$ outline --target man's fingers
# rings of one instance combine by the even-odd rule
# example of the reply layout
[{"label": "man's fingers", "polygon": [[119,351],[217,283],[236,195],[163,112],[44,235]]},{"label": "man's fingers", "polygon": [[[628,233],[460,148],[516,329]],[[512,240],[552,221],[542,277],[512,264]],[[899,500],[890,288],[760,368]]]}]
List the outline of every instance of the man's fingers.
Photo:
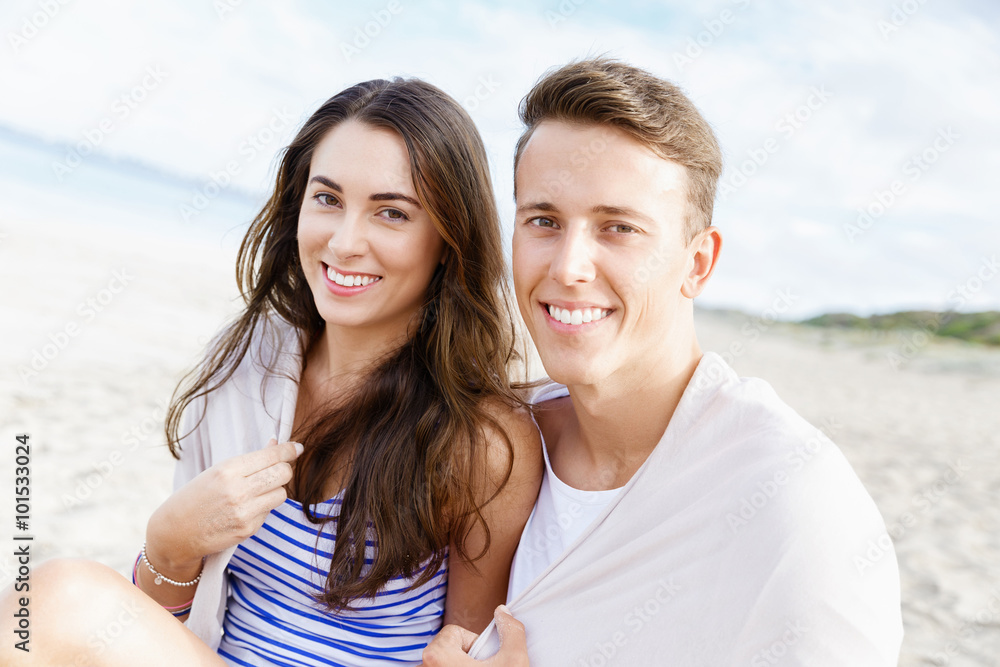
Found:
[{"label": "man's fingers", "polygon": [[272,466],[280,462],[292,462],[302,453],[303,447],[300,443],[288,442],[277,444],[273,438],[267,446],[262,449],[243,455],[239,459],[240,472],[244,476],[248,476]]},{"label": "man's fingers", "polygon": [[431,643],[424,649],[422,657],[423,665],[429,667],[448,666],[458,664],[476,664],[465,655],[476,640],[477,635],[457,625],[444,626]]},{"label": "man's fingers", "polygon": [[[499,636],[500,648],[496,656],[508,656],[512,658],[516,656],[525,656],[525,662],[511,662],[510,664],[522,664],[527,665],[526,654],[527,656],[526,638],[524,625],[513,617],[506,605],[500,605],[495,611],[494,616]],[[505,662],[501,664],[509,664]]]},{"label": "man's fingers", "polygon": [[478,638],[478,635],[460,626],[453,625],[448,627],[453,628],[454,632],[459,636],[461,648],[463,652],[467,653]]}]

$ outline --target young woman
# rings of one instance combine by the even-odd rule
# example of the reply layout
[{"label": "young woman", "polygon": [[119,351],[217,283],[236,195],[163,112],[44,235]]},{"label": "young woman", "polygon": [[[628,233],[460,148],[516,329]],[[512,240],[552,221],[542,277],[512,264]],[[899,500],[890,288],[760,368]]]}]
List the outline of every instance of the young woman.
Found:
[{"label": "young woman", "polygon": [[413,665],[444,621],[482,630],[505,598],[510,562],[540,483],[541,461],[537,430],[509,382],[508,365],[514,358],[513,326],[506,299],[500,231],[483,144],[470,118],[449,96],[420,80],[375,81],[355,85],[327,101],[304,125],[282,157],[274,192],[242,242],[237,271],[247,310],[214,341],[205,359],[177,392],[165,425],[172,452],[179,458],[175,493],[152,515],[131,585],[103,565],[54,560],[33,572],[31,653],[0,647],[2,664],[195,665]]}]

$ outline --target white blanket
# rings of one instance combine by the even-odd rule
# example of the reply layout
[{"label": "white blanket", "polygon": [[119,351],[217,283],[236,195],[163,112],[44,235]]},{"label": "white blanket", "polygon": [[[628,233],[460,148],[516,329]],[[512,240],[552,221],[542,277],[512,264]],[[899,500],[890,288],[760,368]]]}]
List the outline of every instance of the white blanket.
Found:
[{"label": "white blanket", "polygon": [[[255,331],[250,350],[230,379],[205,399],[198,400],[184,413],[181,434],[191,432],[181,440],[181,458],[176,465],[174,484],[176,490],[216,463],[260,449],[273,437],[282,443],[290,439],[302,362],[302,342],[296,329],[282,320],[275,318]],[[207,557],[186,625],[214,651],[219,647],[228,591],[226,570],[236,545]]]},{"label": "white blanket", "polygon": [[[623,491],[581,536],[508,606],[526,626],[529,656],[534,667],[623,665],[720,666],[795,665],[853,667],[895,666],[902,638],[898,567],[881,515],[842,454],[824,434],[797,415],[761,380],[739,378],[717,354],[706,353],[657,447]],[[482,659],[497,651],[497,635],[492,623],[472,648],[471,655]]]}]

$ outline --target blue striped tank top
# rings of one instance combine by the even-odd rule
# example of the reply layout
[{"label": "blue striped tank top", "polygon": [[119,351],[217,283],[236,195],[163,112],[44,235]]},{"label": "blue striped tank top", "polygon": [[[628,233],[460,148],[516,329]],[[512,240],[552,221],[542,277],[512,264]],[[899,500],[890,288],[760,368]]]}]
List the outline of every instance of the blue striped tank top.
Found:
[{"label": "blue striped tank top", "polygon": [[[308,521],[299,502],[288,500],[269,514],[261,529],[237,548],[228,566],[230,589],[224,623],[224,635],[218,652],[230,665],[331,666],[419,665],[422,651],[441,627],[447,582],[447,562],[424,586],[407,591],[414,579],[395,577],[372,599],[355,600],[350,610],[333,613],[310,597],[324,589],[335,537],[332,522],[320,527]],[[338,497],[315,506],[317,516],[336,516],[341,501]],[[372,546],[369,542],[367,564],[371,564]]]}]

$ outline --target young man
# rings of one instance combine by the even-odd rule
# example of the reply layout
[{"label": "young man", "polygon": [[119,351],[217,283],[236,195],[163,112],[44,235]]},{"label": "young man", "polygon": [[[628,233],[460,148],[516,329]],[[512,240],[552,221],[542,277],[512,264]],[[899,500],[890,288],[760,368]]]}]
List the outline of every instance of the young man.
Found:
[{"label": "young man", "polygon": [[463,665],[496,653],[488,664],[549,666],[650,665],[732,665],[895,666],[902,637],[898,572],[879,512],[840,452],[827,438],[780,401],[765,381],[739,378],[717,354],[701,352],[693,325],[693,299],[702,292],[716,265],[722,238],[710,221],[722,158],[712,130],[679,89],[641,70],[611,60],[599,59],[569,65],[544,77],[528,95],[520,112],[526,127],[515,156],[516,219],[513,246],[515,288],[521,312],[552,382],[536,392],[537,419],[546,446],[547,474],[513,563],[508,600],[511,616],[498,609],[496,622],[479,639],[455,626],[445,628],[423,656],[427,665]]}]

